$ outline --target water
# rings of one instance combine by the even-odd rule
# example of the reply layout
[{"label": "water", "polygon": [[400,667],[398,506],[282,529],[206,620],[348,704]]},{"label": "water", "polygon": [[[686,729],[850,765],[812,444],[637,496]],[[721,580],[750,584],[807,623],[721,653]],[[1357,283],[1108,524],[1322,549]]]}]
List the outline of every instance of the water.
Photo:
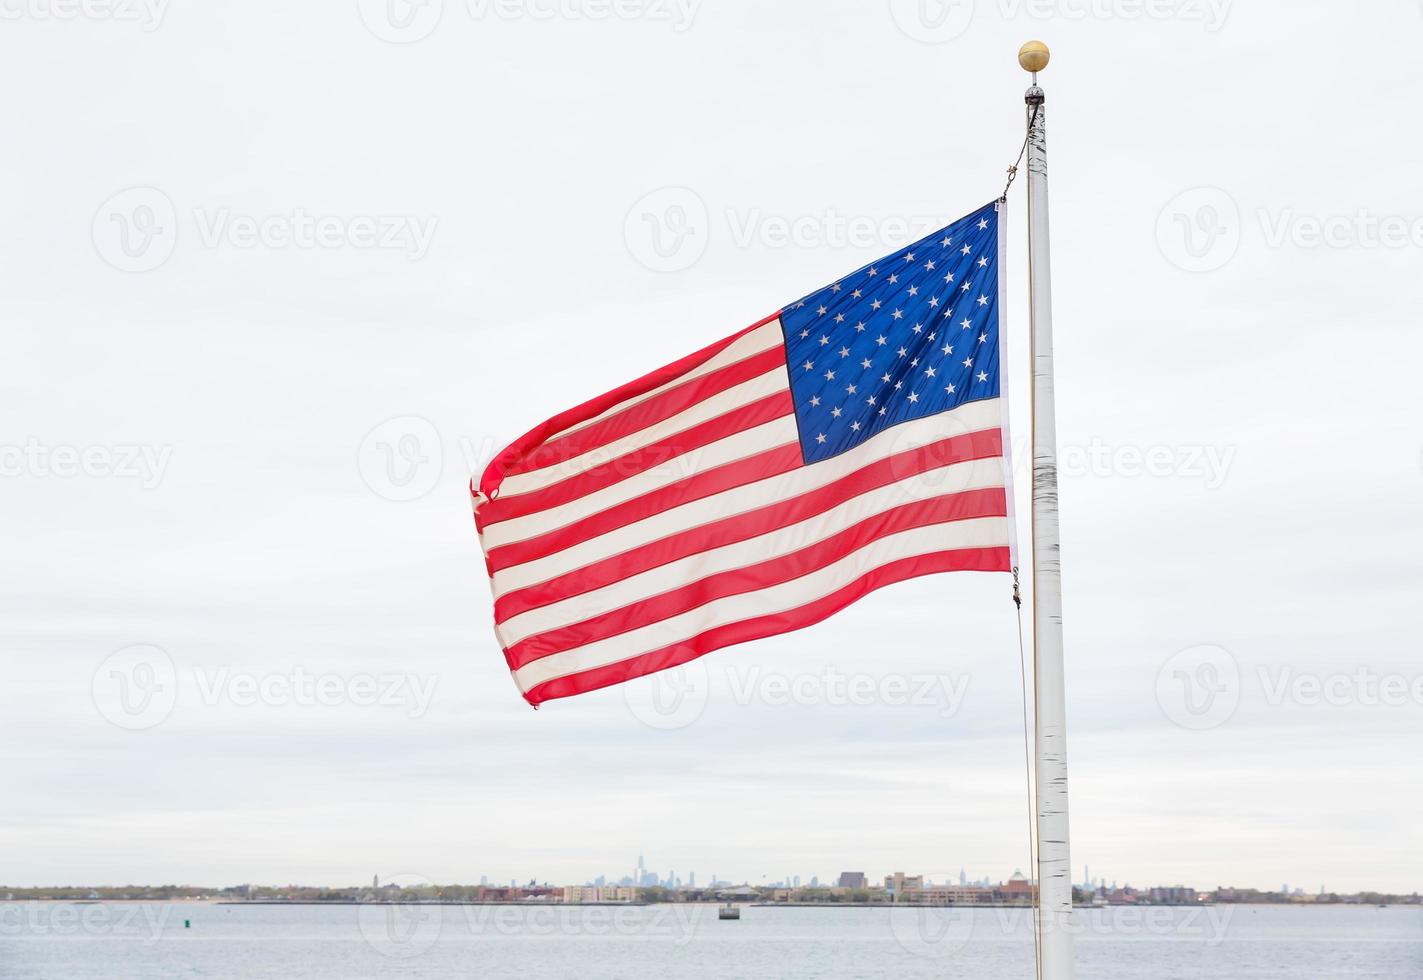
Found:
[{"label": "water", "polygon": [[[718,921],[714,906],[562,907],[227,906],[212,904],[146,904],[0,903],[0,978],[7,980],[126,980],[186,977],[279,977],[297,980],[430,977],[619,978],[774,978],[778,980],[959,978],[983,980],[1032,976],[1031,922],[1021,909],[744,908],[741,921]],[[1095,980],[1351,980],[1423,978],[1423,909],[1419,908],[1219,906],[1207,909],[1119,908],[1079,912],[1075,926],[1078,976]]]}]

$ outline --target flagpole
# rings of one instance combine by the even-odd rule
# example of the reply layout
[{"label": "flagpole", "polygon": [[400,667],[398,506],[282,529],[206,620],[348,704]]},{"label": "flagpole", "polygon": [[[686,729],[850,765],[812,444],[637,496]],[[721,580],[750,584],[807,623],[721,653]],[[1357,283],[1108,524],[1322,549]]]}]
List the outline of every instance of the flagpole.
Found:
[{"label": "flagpole", "polygon": [[1048,194],[1044,94],[1037,84],[1037,74],[1050,60],[1047,46],[1036,41],[1025,44],[1019,52],[1019,64],[1034,76],[1025,96],[1029,129],[1027,148],[1033,441],[1032,517],[1035,695],[1035,751],[1038,863],[1038,927],[1044,980],[1070,980],[1073,974],[1072,893],[1070,866],[1064,670],[1049,241]]}]

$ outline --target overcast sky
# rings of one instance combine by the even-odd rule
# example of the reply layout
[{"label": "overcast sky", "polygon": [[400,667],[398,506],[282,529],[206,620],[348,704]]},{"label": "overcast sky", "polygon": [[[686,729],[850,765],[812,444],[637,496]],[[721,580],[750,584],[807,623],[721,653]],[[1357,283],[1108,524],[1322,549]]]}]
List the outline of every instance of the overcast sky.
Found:
[{"label": "overcast sky", "polygon": [[[530,710],[516,693],[490,629],[490,598],[464,487],[490,454],[547,416],[717,339],[998,195],[1023,133],[1021,41],[1045,38],[1056,308],[1074,875],[1145,884],[1423,888],[1423,776],[1419,767],[1423,439],[1420,137],[1414,95],[1423,13],[1418,2],[959,1],[503,0],[79,4],[5,0],[0,35],[0,403],[1,883],[354,883],[406,874],[441,882],[625,875],[635,866],[756,882],[853,870],[999,878],[1026,864],[1020,681],[1013,610],[1003,575],[943,575],[885,589],[817,628],[716,653],[660,687],[647,681]],[[1023,182],[1009,200],[1012,394],[1027,393]],[[1021,459],[1028,431],[1024,400],[1013,407]]]}]

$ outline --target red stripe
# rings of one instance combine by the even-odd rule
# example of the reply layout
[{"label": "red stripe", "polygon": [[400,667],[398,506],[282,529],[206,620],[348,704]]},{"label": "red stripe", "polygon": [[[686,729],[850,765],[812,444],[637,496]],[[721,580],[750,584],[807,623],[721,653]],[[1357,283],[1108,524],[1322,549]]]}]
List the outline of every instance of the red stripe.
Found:
[{"label": "red stripe", "polygon": [[1006,496],[1003,488],[988,488],[916,501],[872,516],[806,548],[738,569],[725,571],[575,624],[530,637],[505,650],[510,669],[517,669],[543,657],[617,635],[672,617],[725,597],[753,592],[787,582],[824,568],[883,537],[908,530],[978,518],[1006,516]]},{"label": "red stripe", "polygon": [[566,461],[665,420],[737,385],[785,366],[785,347],[780,344],[749,357],[683,383],[576,432],[536,447],[506,470],[506,475],[528,472]]},{"label": "red stripe", "polygon": [[[877,461],[831,483],[788,500],[691,528],[543,582],[510,592],[495,601],[495,622],[501,622],[521,612],[588,591],[693,554],[754,537],[812,517],[864,493],[941,466],[1002,455],[1001,429],[991,429],[957,436]],[[575,534],[579,529],[567,529],[567,535]]]},{"label": "red stripe", "polygon": [[756,426],[793,414],[795,406],[787,389],[745,405],[658,442],[602,463],[553,485],[529,493],[500,498],[483,505],[477,516],[477,524],[481,531],[498,523],[564,504],[632,477],[715,442]]},{"label": "red stripe", "polygon": [[524,455],[560,432],[597,417],[621,403],[648,393],[676,380],[681,376],[705,363],[743,336],[775,320],[781,315],[777,312],[732,335],[618,388],[589,400],[538,425],[507,447],[489,464],[479,482],[478,489],[486,498],[494,497],[504,476]]},{"label": "red stripe", "polygon": [[799,629],[818,623],[876,589],[914,577],[952,571],[1009,571],[1011,566],[1008,547],[942,552],[902,559],[877,568],[832,594],[789,611],[758,617],[712,629],[688,640],[614,664],[559,678],[537,685],[523,696],[535,707],[546,701],[588,692],[679,665],[721,648]]},{"label": "red stripe", "polygon": [[665,487],[657,489],[536,537],[491,549],[486,554],[487,563],[492,573],[555,553],[678,506],[798,469],[804,465],[799,442],[793,442],[707,470]]}]

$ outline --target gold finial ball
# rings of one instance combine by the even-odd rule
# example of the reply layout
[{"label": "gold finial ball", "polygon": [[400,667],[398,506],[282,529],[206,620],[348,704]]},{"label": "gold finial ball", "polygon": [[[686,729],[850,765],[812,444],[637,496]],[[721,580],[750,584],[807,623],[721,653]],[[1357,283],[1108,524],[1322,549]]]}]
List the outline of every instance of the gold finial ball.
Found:
[{"label": "gold finial ball", "polygon": [[1018,59],[1021,67],[1028,72],[1037,73],[1046,67],[1050,58],[1050,53],[1047,45],[1040,41],[1033,40],[1022,45],[1018,54]]}]

